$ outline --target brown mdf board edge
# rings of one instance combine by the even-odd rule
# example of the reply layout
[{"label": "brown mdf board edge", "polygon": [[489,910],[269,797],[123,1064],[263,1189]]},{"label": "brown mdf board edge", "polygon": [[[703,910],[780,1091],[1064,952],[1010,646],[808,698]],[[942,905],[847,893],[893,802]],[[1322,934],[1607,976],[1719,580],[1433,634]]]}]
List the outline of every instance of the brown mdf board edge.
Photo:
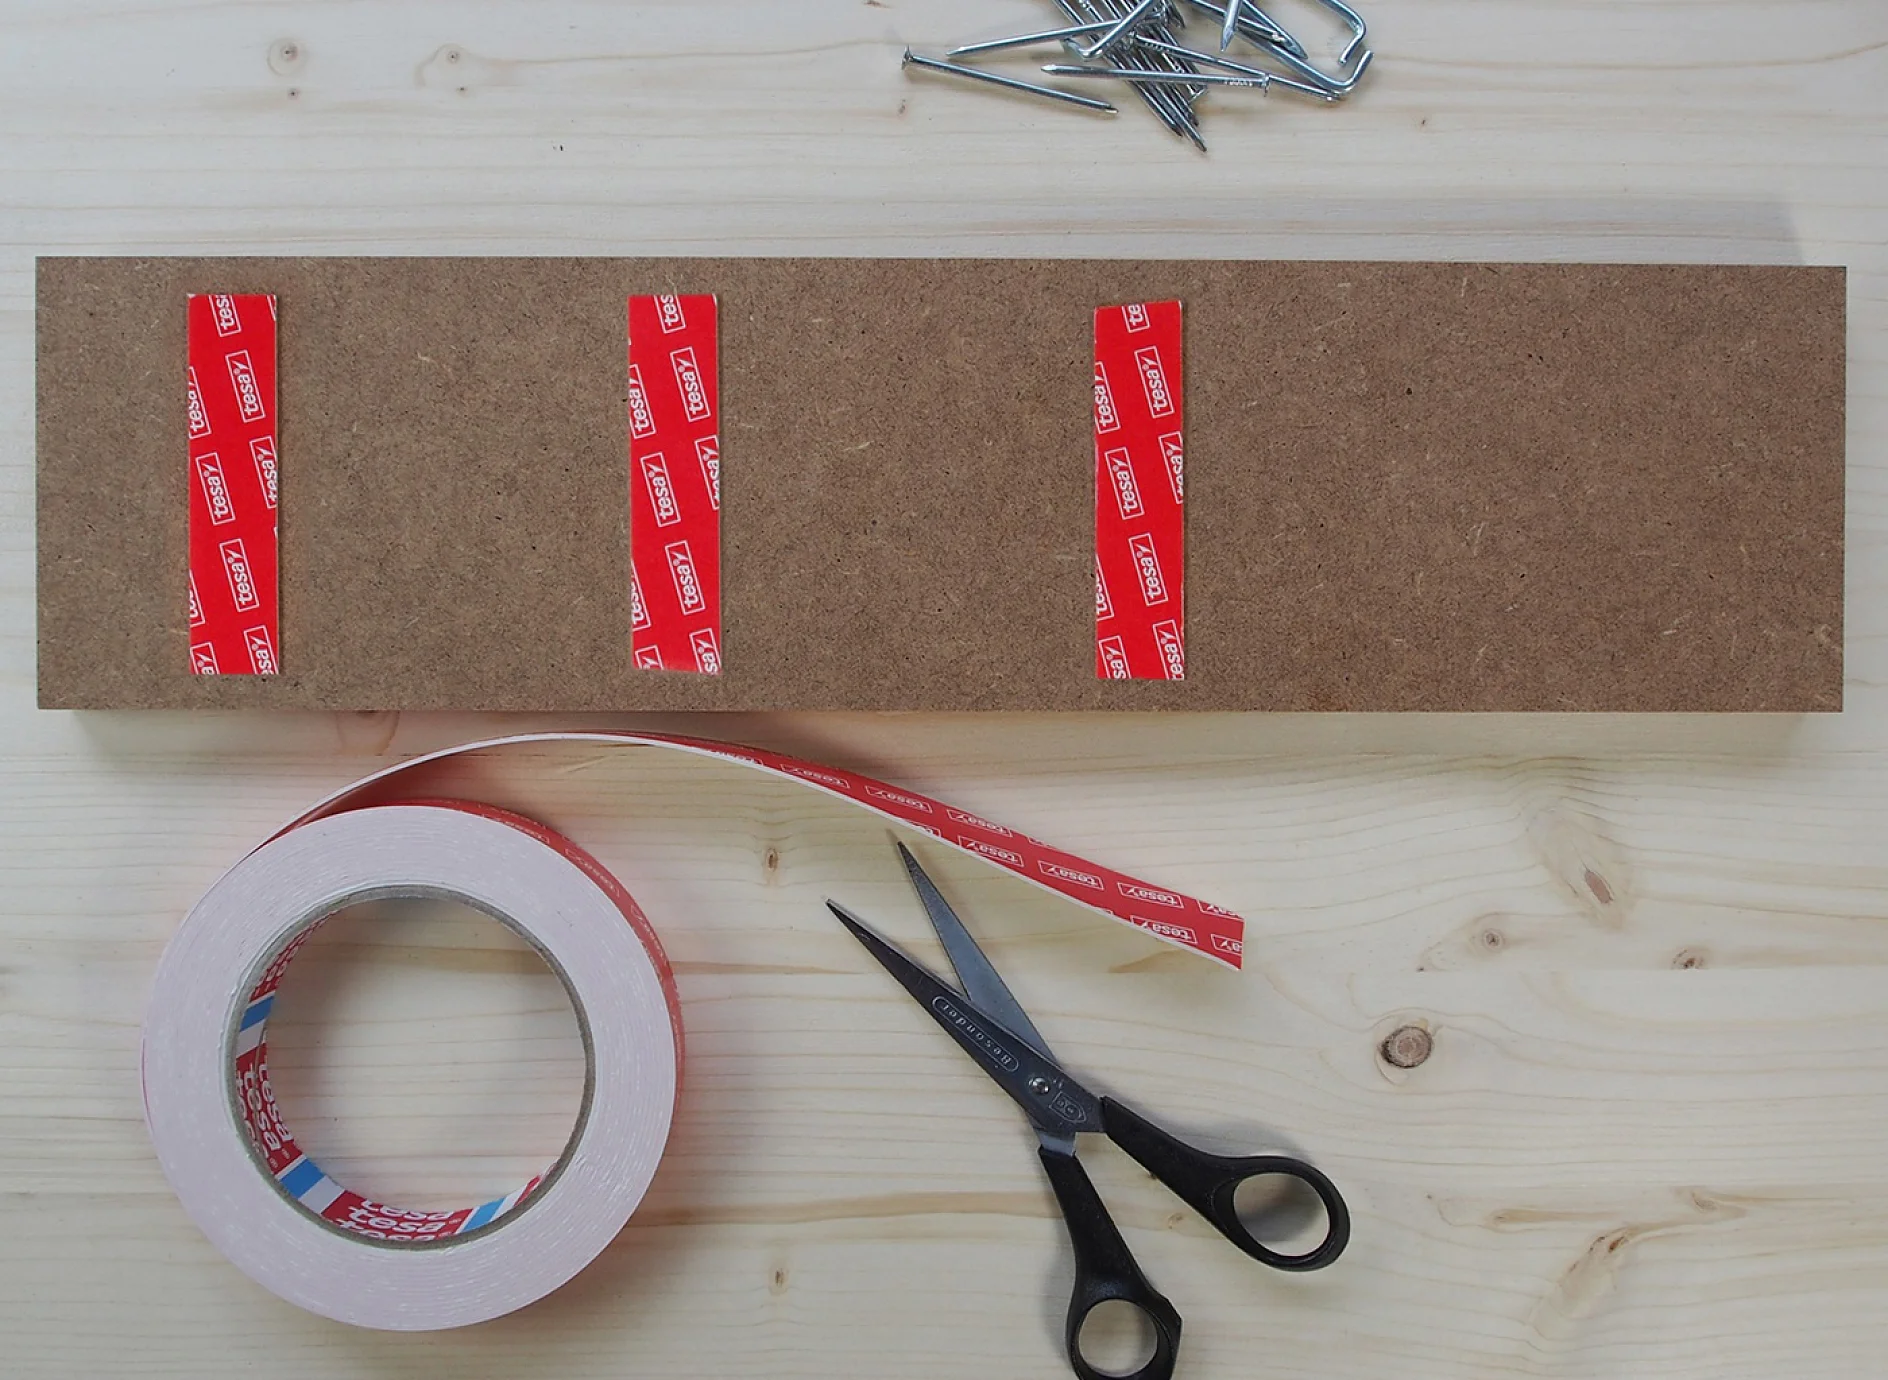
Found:
[{"label": "brown mdf board edge", "polygon": [[[1842,703],[1844,272],[1749,267],[926,260],[58,259],[39,262],[40,697],[46,707],[574,710],[912,710],[1835,711]],[[182,309],[189,290],[275,291],[283,308],[284,677],[266,682],[189,677],[183,637]],[[637,671],[629,666],[622,301],[630,291],[714,291],[723,301],[726,614],[729,674],[718,681]],[[1187,303],[1190,681],[1120,686],[1093,679],[1088,358],[1094,305],[1169,296]],[[1023,499],[1003,509],[983,498],[1021,477]]]}]

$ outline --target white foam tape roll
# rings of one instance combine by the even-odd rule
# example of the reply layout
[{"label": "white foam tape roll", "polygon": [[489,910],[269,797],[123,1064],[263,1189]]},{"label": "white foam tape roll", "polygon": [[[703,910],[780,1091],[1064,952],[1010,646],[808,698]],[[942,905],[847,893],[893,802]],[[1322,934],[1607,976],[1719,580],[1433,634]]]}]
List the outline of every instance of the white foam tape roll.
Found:
[{"label": "white foam tape roll", "polygon": [[[236,1267],[286,1300],[327,1317],[370,1328],[415,1331],[458,1327],[501,1316],[551,1293],[596,1257],[625,1225],[649,1186],[669,1134],[678,1083],[681,1034],[673,983],[655,935],[621,886],[575,846],[535,824],[485,807],[418,803],[349,810],[298,825],[242,859],[191,911],[160,962],[144,1032],[146,1120],[164,1171],[192,1219]],[[587,1079],[577,1127],[562,1156],[539,1178],[501,1199],[449,1213],[404,1212],[368,1201],[332,1180],[303,1154],[277,1115],[267,1080],[266,1024],[276,985],[300,943],[325,917],[356,903],[395,896],[456,899],[507,924],[537,948],[568,989],[586,1049]]]}]

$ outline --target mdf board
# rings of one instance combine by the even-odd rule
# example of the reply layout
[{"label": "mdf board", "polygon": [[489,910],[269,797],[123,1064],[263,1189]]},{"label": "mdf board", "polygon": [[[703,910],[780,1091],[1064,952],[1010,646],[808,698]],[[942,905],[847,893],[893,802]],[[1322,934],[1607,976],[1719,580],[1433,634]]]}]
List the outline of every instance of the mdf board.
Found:
[{"label": "mdf board", "polygon": [[[1828,268],[1064,260],[50,258],[38,272],[39,692],[44,707],[557,710],[887,710],[1832,711],[1842,707],[1846,275]],[[280,303],[282,676],[202,678],[190,674],[186,629],[184,312],[188,293],[273,292]],[[624,299],[641,292],[711,292],[721,298],[724,674],[716,678],[635,670],[630,658]],[[1092,312],[1099,305],[1171,298],[1185,303],[1188,680],[1116,684],[1095,678]]]}]

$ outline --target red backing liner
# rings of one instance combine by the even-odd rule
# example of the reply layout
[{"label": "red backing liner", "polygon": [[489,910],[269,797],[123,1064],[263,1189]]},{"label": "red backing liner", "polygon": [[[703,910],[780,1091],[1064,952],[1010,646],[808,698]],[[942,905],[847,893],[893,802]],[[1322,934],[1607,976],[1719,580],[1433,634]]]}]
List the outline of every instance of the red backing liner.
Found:
[{"label": "red backing liner", "polygon": [[628,303],[628,383],[632,580],[632,653],[637,667],[718,675],[721,667],[718,368],[717,302],[713,296],[632,296]]},{"label": "red backing liner", "polygon": [[279,674],[277,490],[276,299],[270,295],[205,294],[189,298],[187,336],[188,452],[189,458],[188,617],[191,665],[195,674]]},{"label": "red backing liner", "polygon": [[1230,910],[1137,879],[931,798],[848,770],[802,760],[761,748],[676,735],[597,730],[542,733],[462,745],[403,762],[342,790],[294,820],[289,829],[385,795],[380,788],[390,780],[434,762],[488,749],[541,743],[584,742],[665,748],[726,761],[740,762],[862,806],[886,818],[924,831],[942,842],[1180,948],[1193,951],[1236,969],[1242,966],[1244,921]]},{"label": "red backing liner", "polygon": [[1101,307],[1095,314],[1094,410],[1096,474],[1097,675],[1104,679],[1181,680],[1185,678],[1182,310],[1179,301]]}]

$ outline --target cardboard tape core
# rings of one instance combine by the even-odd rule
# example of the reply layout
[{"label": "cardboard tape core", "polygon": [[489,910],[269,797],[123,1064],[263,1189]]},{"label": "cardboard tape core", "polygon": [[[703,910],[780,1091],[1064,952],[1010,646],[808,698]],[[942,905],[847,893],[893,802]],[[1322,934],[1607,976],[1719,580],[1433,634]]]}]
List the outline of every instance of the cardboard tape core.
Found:
[{"label": "cardboard tape core", "polygon": [[[534,1194],[560,1174],[588,1119],[596,1078],[594,1048],[582,999],[552,953],[540,946],[520,921],[483,906],[474,898],[442,888],[377,887],[343,899],[324,913],[314,917],[254,974],[248,997],[229,1034],[230,1103],[233,1114],[247,1131],[254,1162],[285,1197],[321,1225],[396,1249],[425,1247],[491,1230],[535,1202]],[[267,1026],[281,982],[304,947],[330,919],[355,906],[386,900],[453,901],[499,924],[524,940],[559,981],[575,1015],[585,1060],[584,1087],[572,1131],[552,1165],[510,1193],[475,1205],[445,1210],[412,1210],[369,1199],[325,1173],[297,1142],[278,1106],[267,1063]]]}]

